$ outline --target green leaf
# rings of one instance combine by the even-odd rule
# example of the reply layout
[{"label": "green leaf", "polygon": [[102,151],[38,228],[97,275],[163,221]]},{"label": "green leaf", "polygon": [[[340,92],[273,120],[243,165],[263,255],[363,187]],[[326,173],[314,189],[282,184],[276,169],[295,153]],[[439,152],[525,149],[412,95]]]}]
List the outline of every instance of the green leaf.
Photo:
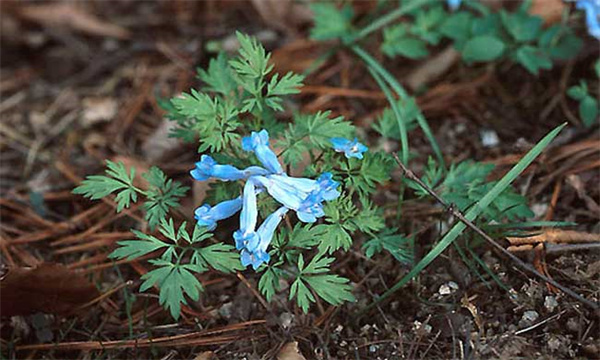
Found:
[{"label": "green leaf", "polygon": [[323,235],[318,247],[319,249],[319,253],[326,253],[331,254],[341,248],[348,250],[352,244],[352,238],[345,228],[340,224],[322,224],[315,226]]},{"label": "green leaf", "polygon": [[357,211],[356,215],[349,220],[353,226],[349,228],[346,223],[344,225],[346,229],[352,231],[353,229],[357,229],[364,233],[371,234],[383,229],[385,226],[385,222],[380,209],[373,204],[367,197],[360,197],[361,209]]},{"label": "green leaf", "polygon": [[159,229],[160,233],[168,239],[175,243],[179,240],[180,236],[178,232],[176,231],[174,223],[172,218],[168,219],[168,220],[165,218],[160,221],[160,225]]},{"label": "green leaf", "polygon": [[[272,70],[273,66],[268,64],[271,54],[267,52],[257,39],[249,36],[238,31],[235,33],[240,44],[239,57],[230,61],[229,63],[236,73],[244,79],[251,80],[263,78],[266,75]],[[253,93],[259,89],[249,83],[242,83],[243,86]]]},{"label": "green leaf", "polygon": [[297,278],[292,284],[290,288],[290,292],[289,299],[291,300],[296,297],[297,304],[301,307],[304,313],[307,313],[311,303],[316,301],[314,297],[308,288],[301,279],[302,278]]},{"label": "green leaf", "polygon": [[350,159],[345,163],[341,163],[340,170],[334,170],[335,174],[345,178],[345,185],[352,188],[360,193],[365,194],[373,193],[376,189],[377,185],[382,184],[388,181],[390,177],[390,172],[393,167],[393,161],[390,155],[380,152],[374,153],[366,152],[362,160]]},{"label": "green leaf", "polygon": [[[494,167],[492,164],[485,164],[469,161],[465,161],[457,165],[452,165],[449,170],[446,178],[438,190],[441,196],[447,201],[454,204],[462,211],[466,211],[489,191],[493,187],[495,183],[486,183],[485,179]],[[529,217],[534,215],[527,205],[527,198],[519,194],[511,187],[507,187],[484,211],[485,217],[490,220],[494,220],[500,222],[505,219],[512,220],[522,217]]]},{"label": "green leaf", "polygon": [[198,226],[197,223],[195,227],[194,225],[194,229],[190,242],[193,244],[199,243],[213,236],[212,235],[211,233],[207,231],[207,228],[203,226]]},{"label": "green leaf", "polygon": [[129,207],[132,201],[137,202],[137,191],[142,192],[133,185],[133,180],[135,176],[135,170],[132,166],[130,173],[128,174],[126,168],[122,162],[115,163],[107,159],[107,167],[106,174],[110,176],[94,175],[88,176],[81,184],[73,190],[73,194],[78,194],[90,199],[95,200],[105,197],[115,192],[118,192],[115,198],[117,205],[116,211],[119,212]]},{"label": "green leaf", "polygon": [[191,89],[189,94],[184,92],[178,97],[171,99],[171,102],[178,111],[180,115],[201,120],[209,120],[216,117],[217,109],[217,99],[212,99],[207,93],[200,93],[194,89]]},{"label": "green leaf", "polygon": [[263,294],[268,302],[270,302],[275,293],[280,290],[279,280],[282,276],[282,271],[276,268],[269,266],[261,277],[258,284],[259,291]]},{"label": "green leaf", "polygon": [[267,96],[265,103],[274,110],[279,111],[283,111],[282,100],[279,96],[291,94],[296,94],[300,92],[299,87],[301,87],[304,76],[289,72],[278,81],[278,74],[275,74],[271,79],[267,87]]},{"label": "green leaf", "polygon": [[202,248],[194,248],[194,254],[192,258],[192,263],[199,266],[203,269],[207,268],[209,266],[218,271],[226,273],[231,273],[239,270],[243,270],[244,268],[241,264],[239,254],[232,245],[222,243],[218,243]]},{"label": "green leaf", "polygon": [[297,303],[302,309],[305,314],[308,310],[311,303],[316,301],[306,284],[320,297],[329,303],[336,306],[341,304],[345,301],[356,301],[351,292],[352,288],[348,280],[337,275],[326,274],[329,270],[329,266],[336,259],[329,257],[315,256],[305,268],[302,254],[298,262],[299,275],[293,283],[290,290],[290,299],[296,296]]},{"label": "green leaf", "polygon": [[383,53],[390,57],[394,57],[398,55],[413,59],[418,59],[428,55],[427,45],[423,40],[413,37],[406,33],[406,25],[402,24],[384,29],[383,34],[384,40],[381,46],[381,49]]},{"label": "green leaf", "polygon": [[178,319],[181,311],[181,304],[187,304],[184,295],[185,294],[195,301],[199,300],[199,292],[203,291],[203,287],[194,275],[190,271],[186,265],[175,265],[158,260],[152,261],[155,265],[160,265],[162,266],[149,272],[141,277],[146,281],[140,286],[140,291],[145,291],[154,285],[158,285],[160,289],[159,296],[159,304],[169,309],[173,318]]},{"label": "green leaf", "polygon": [[587,85],[585,81],[581,81],[579,85],[570,87],[567,91],[567,95],[573,99],[576,100],[580,101],[584,99],[584,98],[588,96],[588,92]]},{"label": "green leaf", "polygon": [[222,51],[216,58],[212,58],[206,71],[202,69],[198,69],[198,78],[207,84],[206,90],[222,94],[224,96],[232,96],[237,93],[237,86],[232,74],[232,71],[228,63],[227,55]]},{"label": "green leaf", "polygon": [[329,40],[348,36],[352,29],[351,22],[354,13],[351,5],[347,4],[339,10],[332,2],[316,2],[309,5],[314,14],[314,26],[310,32],[310,37],[315,40]]},{"label": "green leaf", "polygon": [[173,246],[164,242],[151,235],[145,234],[136,230],[131,231],[137,236],[138,240],[132,240],[120,241],[116,244],[120,246],[107,256],[112,259],[123,259],[132,260],[150,253],[165,247],[171,247]]},{"label": "green leaf", "polygon": [[295,164],[302,159],[302,154],[309,148],[326,149],[331,148],[330,138],[335,137],[350,137],[354,132],[354,126],[342,117],[337,117],[329,120],[330,111],[318,112],[315,114],[295,114],[294,121],[284,133],[281,143],[284,149],[281,154],[286,164]]},{"label": "green leaf", "polygon": [[[487,193],[465,214],[465,218],[470,221],[474,221],[481,213],[485,209],[530,165],[567,124],[563,124],[552,131],[548,134],[539,142],[499,181],[494,186],[491,190]],[[381,302],[410,281],[434,260],[465,230],[466,226],[463,222],[457,222],[423,259],[416,264],[414,268],[393,286],[378,298],[376,302],[363,309],[362,312],[366,312],[377,303]]]},{"label": "green leaf", "polygon": [[534,41],[540,32],[543,21],[540,17],[530,15],[525,12],[520,11],[510,14],[504,11],[500,11],[500,16],[505,29],[514,39],[520,42]]},{"label": "green leaf", "polygon": [[528,45],[524,45],[519,48],[516,53],[516,57],[517,61],[523,65],[528,71],[534,75],[538,75],[539,69],[552,69],[552,63],[550,59],[541,49]]},{"label": "green leaf", "polygon": [[146,218],[152,230],[161,220],[165,218],[168,213],[170,208],[179,207],[179,198],[185,196],[189,188],[181,185],[179,182],[174,182],[165,175],[164,172],[157,167],[151,167],[149,171],[141,176],[149,182],[150,187],[146,193],[147,199],[143,206],[146,211]]},{"label": "green leaf", "polygon": [[[351,292],[353,288],[349,283],[349,280],[336,275],[331,275],[326,275],[308,276],[303,278],[314,291],[320,297],[330,304],[336,306],[340,305],[347,301],[354,302],[355,298]],[[303,307],[305,313],[308,311]]]},{"label": "green leaf", "polygon": [[374,254],[379,253],[384,250],[391,254],[399,262],[406,264],[412,263],[414,255],[413,256],[414,241],[412,237],[406,237],[401,234],[396,234],[397,229],[387,229],[376,236],[370,239],[363,244],[362,248],[367,258],[371,258]]},{"label": "green leaf", "polygon": [[[421,179],[422,182],[432,189],[437,187],[440,182],[441,182],[443,174],[443,170],[436,162],[432,157],[429,157],[428,160],[424,175]],[[405,183],[407,184],[409,188],[413,189],[417,195],[422,198],[429,195],[419,184],[409,179],[404,178]]]},{"label": "green leaf", "polygon": [[543,32],[538,41],[539,47],[546,49],[546,51],[551,58],[559,60],[567,60],[575,57],[581,49],[583,45],[583,41],[573,33],[573,31],[570,27],[561,25],[553,25]]},{"label": "green leaf", "polygon": [[440,32],[447,37],[455,41],[455,42],[464,43],[470,37],[471,25],[473,17],[471,13],[462,11],[453,14],[447,17],[445,21],[441,24],[440,28]]},{"label": "green leaf", "polygon": [[475,37],[487,35],[492,36],[499,37],[500,35],[502,26],[499,14],[497,13],[492,13],[480,18],[476,18],[472,20],[471,29],[471,35]]},{"label": "green leaf", "polygon": [[596,123],[598,119],[598,101],[590,96],[588,95],[580,102],[579,107],[579,114],[583,122],[586,127],[590,127]]},{"label": "green leaf", "polygon": [[[383,110],[382,114],[378,117],[377,122],[373,125],[373,129],[377,131],[382,137],[389,138],[396,140],[400,140],[401,136],[398,122],[393,110],[389,106]],[[405,100],[398,100],[398,108],[400,111],[401,116],[400,117],[407,132],[411,131],[417,127],[416,118],[420,115],[420,110],[414,98],[410,97]]]},{"label": "green leaf", "polygon": [[462,51],[462,55],[465,61],[489,61],[497,59],[503,55],[505,48],[505,44],[498,38],[494,36],[485,35],[483,36],[478,36],[471,39],[466,43]]},{"label": "green leaf", "polygon": [[412,34],[432,45],[438,45],[441,35],[438,31],[438,28],[447,15],[442,6],[434,6],[429,9],[421,9],[416,12],[414,25],[410,29],[411,34]]},{"label": "green leaf", "polygon": [[292,231],[288,235],[288,239],[285,245],[285,248],[293,248],[308,249],[320,242],[320,238],[324,235],[324,230],[310,224],[306,224],[299,222],[294,226]]}]

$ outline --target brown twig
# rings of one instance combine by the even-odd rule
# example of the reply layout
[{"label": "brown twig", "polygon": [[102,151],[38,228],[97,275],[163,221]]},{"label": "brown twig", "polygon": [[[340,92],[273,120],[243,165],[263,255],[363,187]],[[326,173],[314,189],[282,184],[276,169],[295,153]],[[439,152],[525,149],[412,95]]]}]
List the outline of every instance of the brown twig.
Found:
[{"label": "brown twig", "polygon": [[442,205],[455,217],[465,224],[469,228],[485,239],[488,243],[494,247],[513,261],[520,267],[534,275],[545,282],[554,286],[574,299],[595,310],[600,309],[599,305],[592,301],[586,299],[552,279],[542,274],[532,266],[524,262],[516,256],[508,251],[467,218],[454,206],[449,204],[430,188],[426,184],[401,162],[396,153],[393,153],[395,159],[405,176],[419,184],[422,188],[438,202]]}]

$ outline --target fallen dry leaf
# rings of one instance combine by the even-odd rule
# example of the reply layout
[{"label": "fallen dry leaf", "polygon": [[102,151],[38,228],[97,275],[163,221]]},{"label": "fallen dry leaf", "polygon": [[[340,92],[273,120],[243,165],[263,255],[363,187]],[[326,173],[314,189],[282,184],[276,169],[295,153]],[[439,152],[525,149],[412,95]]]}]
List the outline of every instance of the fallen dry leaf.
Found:
[{"label": "fallen dry leaf", "polygon": [[416,90],[425,85],[435,80],[448,71],[453,64],[461,57],[458,51],[451,47],[447,47],[444,51],[429,59],[417,68],[408,76],[407,81],[408,86],[413,90]]},{"label": "fallen dry leaf", "polygon": [[552,24],[558,22],[561,18],[565,7],[565,3],[561,0],[533,0],[532,4],[529,11],[533,15],[537,15],[544,19],[545,24]]},{"label": "fallen dry leaf", "polygon": [[126,168],[128,175],[131,171],[131,167],[135,168],[135,176],[133,182],[135,186],[139,187],[143,190],[148,190],[149,184],[146,179],[144,179],[141,175],[149,171],[150,167],[147,163],[140,159],[128,156],[122,155],[116,155],[110,160],[117,163],[122,162]]},{"label": "fallen dry leaf", "polygon": [[100,122],[103,122],[111,120],[115,117],[118,109],[118,103],[113,97],[90,97],[83,100],[83,115],[81,120],[81,124],[84,128],[88,128]]},{"label": "fallen dry leaf", "polygon": [[251,0],[252,4],[263,20],[266,23],[270,26],[279,30],[287,31],[293,33],[296,31],[296,27],[300,24],[305,23],[311,20],[313,16],[307,5],[302,3],[297,3],[290,0]]},{"label": "fallen dry leaf", "polygon": [[100,295],[95,286],[82,275],[60,264],[44,263],[32,268],[9,268],[7,273],[0,281],[0,315],[5,316],[27,315],[39,312],[63,315],[75,312],[81,306],[91,301]]},{"label": "fallen dry leaf", "polygon": [[297,342],[290,342],[285,345],[282,348],[277,355],[277,360],[306,360],[306,358],[300,353]]},{"label": "fallen dry leaf", "polygon": [[549,229],[544,231],[541,233],[534,233],[530,236],[526,237],[507,237],[507,239],[511,245],[520,245],[529,244],[548,243],[556,244],[563,243],[579,243],[600,242],[600,234],[581,232],[569,230]]},{"label": "fallen dry leaf", "polygon": [[132,35],[127,29],[117,25],[108,23],[89,13],[70,2],[65,3],[52,3],[40,5],[32,5],[24,6],[18,9],[18,14],[23,18],[27,20],[39,23],[45,26],[67,27],[77,31],[91,35],[106,37],[112,37],[120,39],[127,39]]},{"label": "fallen dry leaf", "polygon": [[194,358],[194,360],[216,360],[218,359],[214,352],[210,351],[206,351],[196,355]]},{"label": "fallen dry leaf", "polygon": [[143,143],[142,148],[145,159],[150,163],[155,163],[163,159],[164,156],[181,145],[180,139],[168,136],[177,126],[176,122],[164,118],[159,126]]}]

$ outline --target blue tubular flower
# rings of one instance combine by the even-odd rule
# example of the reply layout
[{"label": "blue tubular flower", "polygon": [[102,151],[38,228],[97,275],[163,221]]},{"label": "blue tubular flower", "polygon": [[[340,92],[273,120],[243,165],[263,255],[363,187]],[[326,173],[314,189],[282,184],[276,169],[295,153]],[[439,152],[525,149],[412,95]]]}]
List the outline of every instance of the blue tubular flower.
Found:
[{"label": "blue tubular flower", "polygon": [[254,152],[257,157],[266,169],[273,173],[282,174],[284,171],[275,154],[269,147],[269,136],[267,131],[263,129],[263,130],[257,133],[252,131],[251,135],[242,139],[242,150]]},{"label": "blue tubular flower", "polygon": [[463,0],[447,0],[447,3],[450,9],[453,11],[457,10],[459,8],[462,1]]},{"label": "blue tubular flower", "polygon": [[335,151],[339,152],[343,152],[347,158],[354,157],[360,159],[364,158],[362,154],[368,150],[368,148],[357,140],[357,137],[352,141],[348,140],[348,139],[336,137],[337,138],[331,138],[330,141],[332,144]]},{"label": "blue tubular flower", "polygon": [[326,172],[319,177],[317,181],[319,185],[319,189],[323,200],[329,201],[335,199],[340,196],[340,192],[336,189],[340,184],[332,179],[332,173]]},{"label": "blue tubular flower", "polygon": [[289,210],[286,206],[282,206],[266,218],[257,231],[258,236],[260,239],[258,246],[254,249],[243,249],[241,255],[241,261],[243,266],[251,265],[255,271],[261,264],[269,261],[270,259],[267,249],[271,242],[276,228]]},{"label": "blue tubular flower", "polygon": [[301,192],[309,193],[319,188],[319,184],[315,180],[306,178],[291,177],[286,175],[281,175],[273,174],[268,176],[268,178],[272,179],[281,184],[285,184],[285,185],[293,188]]},{"label": "blue tubular flower", "polygon": [[257,184],[264,188],[273,198],[283,205],[290,209],[294,209],[295,210],[299,208],[302,202],[308,194],[307,193],[296,188],[290,184],[282,181],[278,181],[278,177],[270,175],[272,176],[259,176],[253,177]]},{"label": "blue tubular flower", "polygon": [[259,176],[253,177],[257,184],[264,188],[273,198],[289,209],[295,210],[299,219],[304,222],[315,222],[317,218],[324,216],[322,205],[323,200],[333,200],[341,194],[336,190],[338,183],[332,180],[330,173],[324,173],[317,181],[304,178],[295,178],[277,175]]},{"label": "blue tubular flower", "polygon": [[238,198],[221,202],[213,207],[207,204],[205,204],[195,210],[195,218],[199,226],[206,226],[210,230],[214,230],[216,227],[216,222],[231,217],[242,208],[242,198],[238,196]]},{"label": "blue tubular flower", "polygon": [[583,9],[586,14],[586,21],[588,29],[589,34],[595,38],[600,40],[600,25],[599,21],[600,13],[600,0],[579,0],[576,4],[576,9]]},{"label": "blue tubular flower", "polygon": [[247,267],[248,265],[252,265],[253,269],[256,270],[260,267],[260,265],[264,263],[268,263],[270,259],[270,255],[267,252],[258,250],[254,252],[251,252],[245,249],[241,250],[241,262],[242,266]]},{"label": "blue tubular flower", "polygon": [[201,160],[196,163],[196,168],[190,171],[191,176],[196,180],[202,181],[207,180],[210,178],[215,178],[224,181],[233,181],[247,178],[254,175],[265,175],[269,172],[267,170],[257,166],[252,166],[245,169],[241,170],[231,165],[220,165],[211,157],[207,155],[202,155]]},{"label": "blue tubular flower", "polygon": [[308,223],[314,223],[319,218],[325,215],[322,205],[322,195],[319,191],[315,191],[307,196],[297,210],[296,213],[300,221]]},{"label": "blue tubular flower", "polygon": [[240,250],[245,248],[252,252],[255,249],[259,242],[259,238],[255,230],[258,216],[255,185],[253,180],[251,177],[245,184],[243,195],[243,205],[240,217],[240,229],[233,234],[236,244],[236,248]]}]

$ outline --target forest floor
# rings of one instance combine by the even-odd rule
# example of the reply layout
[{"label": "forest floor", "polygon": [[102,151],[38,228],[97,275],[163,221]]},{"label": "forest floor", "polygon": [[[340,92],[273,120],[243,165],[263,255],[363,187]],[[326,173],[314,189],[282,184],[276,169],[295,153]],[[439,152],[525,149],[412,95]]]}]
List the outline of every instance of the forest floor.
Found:
[{"label": "forest floor", "polygon": [[[248,359],[271,358],[306,359],[549,358],[600,358],[599,315],[515,267],[513,262],[485,245],[473,249],[505,285],[504,289],[484,273],[482,280],[468,269],[452,246],[414,280],[362,319],[353,316],[401,278],[409,269],[388,256],[368,261],[357,246],[338,260],[335,270],[353,281],[357,302],[334,308],[320,303],[306,315],[284,296],[276,296],[265,309],[255,294],[257,278],[250,270],[239,277],[210,274],[201,278],[206,290],[199,301],[186,306],[178,323],[159,305],[156,292],[139,293],[139,277],[148,271],[143,261],[113,263],[106,257],[117,241],[130,238],[129,228],[143,226],[138,206],[115,215],[111,201],[88,201],[70,192],[85,176],[103,171],[104,159],[119,160],[142,169],[157,165],[173,178],[192,187],[188,172],[197,158],[196,148],[167,137],[169,124],[155,98],[170,97],[198,85],[194,72],[216,54],[206,50],[217,45],[235,52],[234,30],[256,35],[271,52],[277,70],[303,72],[333,45],[309,40],[310,14],[303,8],[273,13],[259,1],[154,2],[88,1],[79,8],[67,3],[3,3],[0,87],[0,243],[2,270],[2,305],[17,300],[22,308],[39,306],[46,312],[1,318],[2,358],[89,359],[145,358]],[[571,124],[518,180],[514,186],[527,197],[537,219],[576,222],[571,229],[581,233],[600,233],[600,139],[597,126],[590,130],[578,125],[576,103],[565,97],[565,90],[587,76],[598,51],[588,38],[585,48],[576,59],[561,63],[535,77],[521,67],[506,63],[495,66],[466,66],[450,54],[445,72],[431,79],[414,79],[425,61],[382,60],[399,80],[427,87],[417,100],[450,164],[469,159],[497,164],[493,175],[496,180],[548,131],[566,121]],[[370,125],[388,102],[364,67],[350,52],[340,50],[308,76],[301,94],[292,97],[292,105],[299,111],[329,110],[352,120],[372,145],[397,150],[397,143],[382,143]],[[600,251],[571,251],[544,256],[548,274],[591,301],[600,300]],[[403,213],[419,231],[415,254],[422,257],[438,238],[450,216],[433,203],[407,201]],[[431,151],[422,133],[410,138],[416,157],[410,165],[420,175]],[[182,216],[190,219],[202,196],[196,193],[182,203]],[[370,2],[355,2],[357,13],[368,12]],[[484,145],[482,137],[496,134],[498,143]],[[521,257],[526,262],[534,261],[533,251]],[[441,45],[438,53],[451,53],[449,45]],[[38,269],[36,277],[29,276],[26,268]],[[402,173],[391,174],[397,183]],[[81,306],[81,296],[90,302]]]}]

